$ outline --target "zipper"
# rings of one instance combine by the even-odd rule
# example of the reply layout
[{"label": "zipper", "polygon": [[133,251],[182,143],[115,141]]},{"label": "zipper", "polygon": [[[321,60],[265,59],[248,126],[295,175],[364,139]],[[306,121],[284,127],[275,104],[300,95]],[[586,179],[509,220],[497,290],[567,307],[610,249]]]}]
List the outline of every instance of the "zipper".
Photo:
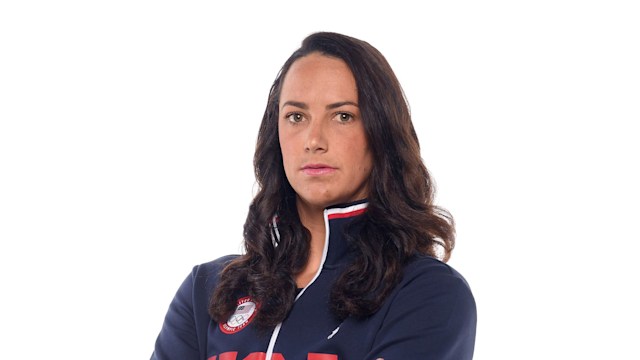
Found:
[{"label": "zipper", "polygon": [[[329,222],[328,217],[329,209],[325,209],[323,213],[324,220],[325,224],[325,240],[321,262],[316,273],[312,279],[299,293],[296,297],[294,301],[296,301],[303,295],[307,288],[311,286],[319,276],[321,272],[327,257],[329,245]],[[274,329],[270,339],[265,358],[265,360],[272,360],[272,357],[276,341],[283,323],[279,323]]]}]

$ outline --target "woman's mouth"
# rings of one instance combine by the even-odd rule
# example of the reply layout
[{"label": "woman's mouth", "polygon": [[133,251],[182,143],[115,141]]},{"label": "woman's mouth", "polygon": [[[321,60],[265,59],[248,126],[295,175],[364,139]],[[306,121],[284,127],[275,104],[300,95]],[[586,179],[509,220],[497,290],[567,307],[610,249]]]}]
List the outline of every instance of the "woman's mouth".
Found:
[{"label": "woman's mouth", "polygon": [[333,167],[325,164],[307,164],[302,167],[302,172],[307,175],[314,176],[330,174],[334,172],[335,172],[336,168]]}]

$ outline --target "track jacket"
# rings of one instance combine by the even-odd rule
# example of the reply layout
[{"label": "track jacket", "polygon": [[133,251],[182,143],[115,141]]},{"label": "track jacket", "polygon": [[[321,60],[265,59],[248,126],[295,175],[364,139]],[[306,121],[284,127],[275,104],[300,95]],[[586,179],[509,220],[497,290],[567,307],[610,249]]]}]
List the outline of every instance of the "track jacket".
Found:
[{"label": "track jacket", "polygon": [[271,331],[259,332],[252,324],[258,308],[251,298],[244,296],[239,298],[235,312],[225,324],[214,323],[207,311],[210,297],[216,286],[220,272],[235,256],[228,256],[195,267],[179,289],[169,308],[161,331],[156,342],[152,360],[373,360],[380,358],[387,360],[411,360],[415,359],[458,360],[472,359],[476,326],[476,309],[474,299],[468,285],[462,276],[448,265],[428,256],[418,256],[406,266],[402,280],[387,298],[379,311],[365,319],[348,318],[341,322],[335,319],[328,306],[331,286],[352,258],[344,237],[345,226],[367,209],[365,202],[330,208],[324,210],[326,238],[322,262],[314,279],[299,293],[288,317]]}]

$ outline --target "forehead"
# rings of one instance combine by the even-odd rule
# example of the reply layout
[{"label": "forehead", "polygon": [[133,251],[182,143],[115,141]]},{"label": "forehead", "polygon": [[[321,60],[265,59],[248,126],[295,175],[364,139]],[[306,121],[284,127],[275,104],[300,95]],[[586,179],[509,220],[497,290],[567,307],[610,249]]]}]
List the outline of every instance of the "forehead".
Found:
[{"label": "forehead", "polygon": [[284,77],[280,98],[285,100],[303,100],[297,98],[304,97],[318,97],[318,95],[323,95],[323,97],[347,97],[352,101],[357,101],[357,87],[355,79],[352,72],[344,61],[338,58],[326,56],[319,53],[313,53],[299,59],[294,62]]}]

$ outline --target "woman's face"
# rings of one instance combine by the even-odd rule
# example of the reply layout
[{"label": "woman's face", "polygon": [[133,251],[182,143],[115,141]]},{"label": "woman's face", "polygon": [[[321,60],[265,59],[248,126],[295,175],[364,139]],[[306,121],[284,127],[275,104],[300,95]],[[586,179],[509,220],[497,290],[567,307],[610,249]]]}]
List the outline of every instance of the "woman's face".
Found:
[{"label": "woman's face", "polygon": [[331,205],[349,202],[366,198],[368,194],[368,181],[372,167],[372,157],[367,141],[358,105],[357,89],[355,79],[347,65],[340,59],[325,56],[318,53],[312,53],[295,61],[285,76],[280,95],[278,129],[284,168],[288,180],[297,194],[300,205],[316,208],[324,208]]}]

